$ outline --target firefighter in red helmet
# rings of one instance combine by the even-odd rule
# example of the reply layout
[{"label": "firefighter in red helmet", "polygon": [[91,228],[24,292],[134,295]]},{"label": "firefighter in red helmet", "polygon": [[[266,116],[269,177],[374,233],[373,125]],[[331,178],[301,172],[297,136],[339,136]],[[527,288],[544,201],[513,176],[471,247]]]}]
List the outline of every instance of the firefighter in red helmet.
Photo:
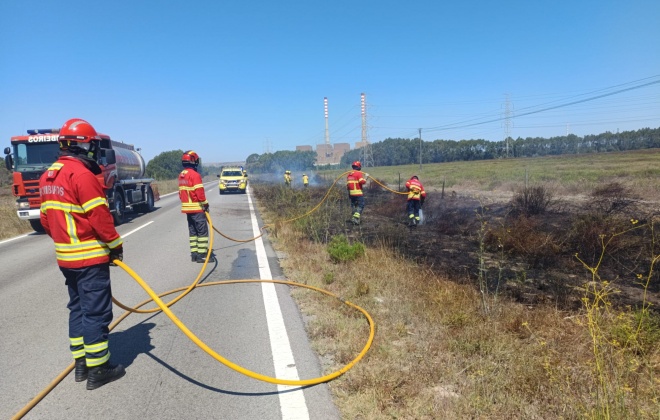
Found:
[{"label": "firefighter in red helmet", "polygon": [[125,375],[124,366],[110,364],[109,336],[109,325],[112,320],[112,297],[109,265],[113,260],[123,260],[123,242],[115,228],[103,188],[96,176],[102,172],[96,160],[100,145],[100,138],[91,124],[81,119],[71,119],[64,124],[59,133],[60,156],[41,177],[39,183],[41,199],[40,219],[45,231],[54,240],[57,263],[65,278],[69,296],[69,327],[70,349],[75,361],[75,382],[87,381],[86,388],[91,391]]},{"label": "firefighter in red helmet", "polygon": [[189,240],[191,255],[192,262],[204,263],[208,254],[209,234],[205,212],[209,212],[209,205],[205,195],[205,192],[201,175],[197,171],[200,160],[199,155],[195,152],[190,150],[183,153],[182,158],[182,163],[183,169],[178,178],[179,197],[181,202],[181,209],[182,213],[186,214],[189,231]]},{"label": "firefighter in red helmet", "polygon": [[351,205],[352,217],[351,222],[359,226],[361,219],[361,215],[365,205],[365,201],[363,193],[362,186],[366,183],[366,179],[370,175],[361,173],[361,164],[358,160],[352,163],[352,170],[347,177],[347,188]]},{"label": "firefighter in red helmet", "polygon": [[406,183],[405,185],[408,192],[407,203],[408,222],[410,227],[416,227],[420,222],[420,210],[426,198],[426,192],[422,184],[417,176],[413,175]]}]

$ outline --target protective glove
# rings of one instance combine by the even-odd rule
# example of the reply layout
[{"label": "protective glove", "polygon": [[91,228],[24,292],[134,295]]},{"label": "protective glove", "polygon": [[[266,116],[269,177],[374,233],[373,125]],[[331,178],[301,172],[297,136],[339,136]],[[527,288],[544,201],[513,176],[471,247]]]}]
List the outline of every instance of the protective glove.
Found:
[{"label": "protective glove", "polygon": [[209,211],[209,204],[207,203],[208,204],[204,204],[203,207],[204,211],[208,213]]},{"label": "protective glove", "polygon": [[122,245],[110,250],[109,259],[110,257],[110,265],[115,266],[117,265],[112,262],[116,259],[120,260],[118,261],[123,261],[123,246]]}]

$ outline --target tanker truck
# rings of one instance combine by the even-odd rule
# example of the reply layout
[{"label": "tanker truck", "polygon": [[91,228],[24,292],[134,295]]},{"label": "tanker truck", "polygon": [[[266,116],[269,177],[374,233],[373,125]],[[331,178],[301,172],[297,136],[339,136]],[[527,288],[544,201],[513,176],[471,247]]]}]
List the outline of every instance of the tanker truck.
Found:
[{"label": "tanker truck", "polygon": [[[154,208],[154,202],[159,200],[157,186],[153,184],[153,179],[144,177],[146,168],[144,160],[134,146],[113,140],[108,135],[100,134],[100,150],[97,160],[103,172],[96,177],[105,190],[109,207],[116,225],[123,223],[127,209],[142,213],[151,212]],[[40,177],[58,157],[59,151],[58,136],[59,128],[53,129],[35,129],[27,130],[28,135],[11,137],[11,147],[4,148],[6,168],[13,173],[12,192],[16,198],[17,214],[20,219],[27,220],[35,231],[40,232],[44,231],[40,221],[40,208],[41,202],[38,185]]]}]

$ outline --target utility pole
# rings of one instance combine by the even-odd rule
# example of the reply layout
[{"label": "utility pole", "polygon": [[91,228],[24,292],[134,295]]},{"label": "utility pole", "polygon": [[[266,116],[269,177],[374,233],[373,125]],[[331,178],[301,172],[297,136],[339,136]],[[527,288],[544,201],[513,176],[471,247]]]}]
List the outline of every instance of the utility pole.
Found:
[{"label": "utility pole", "polygon": [[420,169],[420,173],[422,169],[422,128],[417,129],[419,130],[419,155]]},{"label": "utility pole", "polygon": [[508,94],[505,94],[505,111],[504,122],[506,150],[506,157],[509,158],[509,143],[511,124],[512,126],[511,117],[512,110],[511,109],[511,105]]}]

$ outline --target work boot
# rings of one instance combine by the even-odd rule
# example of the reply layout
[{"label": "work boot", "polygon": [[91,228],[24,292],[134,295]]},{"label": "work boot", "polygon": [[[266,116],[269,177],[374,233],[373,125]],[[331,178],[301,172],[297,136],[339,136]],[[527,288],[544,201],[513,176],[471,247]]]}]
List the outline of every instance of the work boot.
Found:
[{"label": "work boot", "polygon": [[196,258],[195,262],[200,263],[204,263],[206,260],[206,254],[198,253]]},{"label": "work boot", "polygon": [[88,379],[88,369],[86,365],[86,361],[85,357],[75,358],[75,368],[74,372],[75,378],[75,382],[80,382],[84,381]]},{"label": "work boot", "polygon": [[86,388],[88,390],[94,390],[108,383],[119,379],[125,375],[125,368],[121,365],[112,365],[108,362],[104,363],[104,364],[90,368],[89,371]]},{"label": "work boot", "polygon": [[199,255],[195,252],[191,252],[191,260],[192,262],[196,262],[197,260],[197,255]]}]

